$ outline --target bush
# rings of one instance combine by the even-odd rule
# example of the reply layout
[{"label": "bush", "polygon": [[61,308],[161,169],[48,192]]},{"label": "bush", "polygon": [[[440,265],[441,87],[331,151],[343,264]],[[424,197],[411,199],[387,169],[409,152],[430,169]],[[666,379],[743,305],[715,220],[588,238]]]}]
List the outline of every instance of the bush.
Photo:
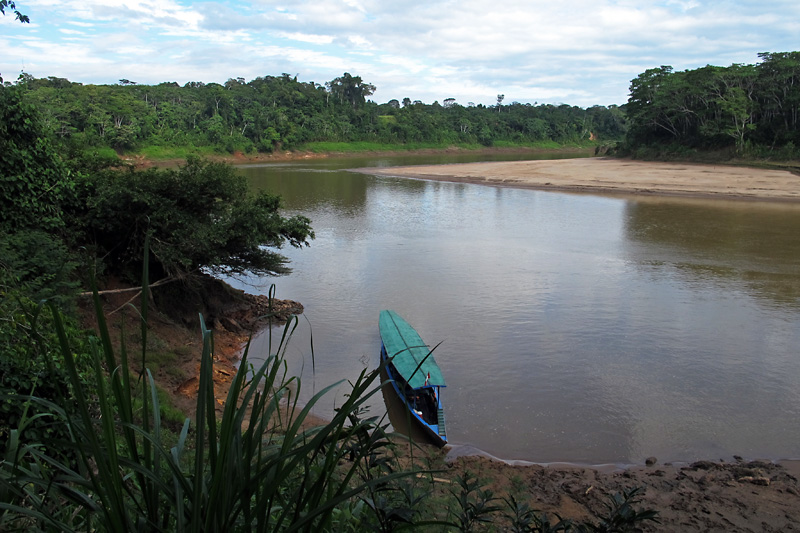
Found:
[{"label": "bush", "polygon": [[77,283],[72,279],[77,265],[63,241],[51,233],[34,229],[22,229],[13,233],[0,232],[0,286],[7,288],[14,287],[16,293],[22,294],[34,301],[49,299],[57,301],[62,305],[68,305],[77,288]]},{"label": "bush", "polygon": [[[12,431],[28,420],[25,436],[30,442],[49,443],[57,451],[56,443],[69,441],[70,431],[64,420],[52,415],[42,402],[60,402],[66,411],[73,412],[74,404],[61,401],[69,397],[68,376],[59,360],[59,345],[50,315],[42,312],[42,306],[24,298],[15,296],[4,291],[0,300],[0,349],[2,353],[0,360],[0,457],[4,457],[7,453]],[[67,321],[65,327],[74,338],[79,338],[76,328]],[[77,358],[81,376],[86,374],[82,356]],[[82,346],[74,346],[81,352]]]},{"label": "bush", "polygon": [[182,277],[204,268],[214,273],[249,273],[272,275],[289,272],[285,257],[276,252],[286,242],[297,247],[306,245],[313,236],[309,220],[301,215],[285,219],[279,214],[280,198],[263,192],[255,196],[249,195],[246,181],[231,165],[190,158],[186,165],[176,170],[166,169],[130,170],[123,172],[110,170],[94,173],[82,182],[79,190],[87,205],[73,212],[75,224],[84,233],[78,238],[118,271],[132,279],[136,279],[143,256],[143,246],[146,235],[151,235],[153,257],[150,265],[153,281],[168,276]]},{"label": "bush", "polygon": [[72,183],[68,171],[48,140],[36,109],[23,98],[22,87],[0,87],[0,175],[0,231],[16,231],[23,228],[38,228],[50,231],[63,227],[61,208],[64,201],[68,200],[72,192]]}]

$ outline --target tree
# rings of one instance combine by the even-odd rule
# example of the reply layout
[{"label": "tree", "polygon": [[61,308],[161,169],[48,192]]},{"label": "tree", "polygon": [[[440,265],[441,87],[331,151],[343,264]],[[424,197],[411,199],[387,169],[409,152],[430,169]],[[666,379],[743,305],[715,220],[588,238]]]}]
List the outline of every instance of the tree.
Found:
[{"label": "tree", "polygon": [[755,128],[753,121],[753,109],[752,102],[742,88],[738,87],[731,87],[721,99],[719,103],[721,109],[728,118],[728,122],[724,128],[724,132],[734,138],[736,142],[737,151],[741,153],[744,149],[746,133]]},{"label": "tree", "polygon": [[62,235],[66,229],[62,211],[73,199],[74,186],[70,173],[48,140],[38,113],[28,100],[22,86],[0,88],[0,189],[0,293],[10,286],[22,289],[34,299],[51,298],[74,287],[69,279],[74,265],[69,259]]},{"label": "tree", "polygon": [[795,145],[800,139],[800,52],[759,54],[763,62],[759,65],[734,64],[728,67],[706,66],[699,69],[673,72],[671,67],[664,66],[646,71],[631,82],[630,97],[625,107],[630,126],[626,138],[626,148],[633,150],[650,147],[659,151],[685,148],[700,149],[716,149],[733,148],[741,154],[749,143],[756,149],[756,153],[793,157]]},{"label": "tree", "polygon": [[12,10],[15,14],[17,20],[18,20],[22,23],[29,23],[30,21],[28,16],[23,14],[19,11],[16,8],[15,2],[12,0],[0,0],[0,13],[5,14],[5,10],[8,9]]},{"label": "tree", "polygon": [[497,105],[498,113],[500,110],[502,105],[503,99],[504,101],[505,95],[503,94],[498,94],[497,97]]},{"label": "tree", "polygon": [[314,236],[309,220],[301,215],[286,219],[279,214],[280,198],[263,192],[255,196],[249,195],[246,180],[230,165],[191,159],[177,170],[111,171],[101,172],[83,182],[81,191],[87,206],[74,212],[75,225],[82,228],[85,245],[93,245],[99,256],[105,257],[114,269],[135,279],[142,263],[145,235],[151,234],[151,274],[153,280],[168,276],[184,277],[204,269],[216,274],[235,274],[248,272],[265,275],[283,274],[289,271],[286,258],[275,251],[286,242],[296,247],[306,245]]},{"label": "tree", "polygon": [[48,139],[36,109],[25,99],[22,86],[14,87],[0,87],[0,175],[0,231],[23,228],[39,228],[49,230],[60,228],[63,224],[61,217],[62,204],[69,198],[73,185],[68,171]]},{"label": "tree", "polygon": [[773,144],[790,142],[800,146],[800,52],[785,52],[783,53],[762,53],[758,54],[762,62],[757,67],[757,92],[759,97],[761,122],[758,126],[760,135],[764,142]]},{"label": "tree", "polygon": [[341,76],[325,84],[329,91],[341,103],[349,103],[354,110],[365,103],[366,97],[373,94],[376,88],[374,85],[364,82],[360,76],[353,76],[346,72]]},{"label": "tree", "polygon": [[626,109],[628,115],[637,128],[630,131],[631,135],[641,136],[647,134],[663,135],[664,130],[673,136],[677,136],[677,130],[668,116],[663,113],[665,103],[663,99],[664,87],[673,71],[672,66],[663,66],[659,68],[649,69],[632,80],[630,86],[630,94]]}]

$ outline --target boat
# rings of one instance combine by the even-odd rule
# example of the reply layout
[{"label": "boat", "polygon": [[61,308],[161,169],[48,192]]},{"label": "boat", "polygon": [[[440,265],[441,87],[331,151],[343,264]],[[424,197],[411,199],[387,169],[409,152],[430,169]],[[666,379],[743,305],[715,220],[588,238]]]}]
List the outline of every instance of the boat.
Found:
[{"label": "boat", "polygon": [[382,342],[381,349],[381,361],[385,363],[387,375],[395,391],[408,412],[436,444],[443,447],[447,442],[446,428],[443,405],[441,399],[441,388],[446,386],[442,373],[433,356],[432,351],[422,340],[416,330],[394,311],[384,310],[380,312],[379,327]]}]

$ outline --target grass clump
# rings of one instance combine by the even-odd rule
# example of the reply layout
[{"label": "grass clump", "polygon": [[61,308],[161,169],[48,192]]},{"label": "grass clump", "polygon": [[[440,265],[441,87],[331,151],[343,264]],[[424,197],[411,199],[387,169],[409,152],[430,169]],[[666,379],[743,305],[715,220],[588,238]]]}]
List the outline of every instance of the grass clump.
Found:
[{"label": "grass clump", "polygon": [[[26,408],[11,431],[0,467],[0,530],[117,531],[216,531],[331,530],[356,516],[365,523],[383,507],[379,499],[393,481],[412,475],[411,471],[396,471],[389,463],[387,434],[376,418],[366,416],[365,403],[379,388],[378,371],[363,371],[351,384],[352,390],[329,423],[308,429],[305,423],[312,406],[338,383],[316,394],[308,404],[300,407],[292,391],[300,388],[299,378],[286,375],[285,350],[297,319],[289,321],[279,342],[260,366],[251,366],[247,349],[219,415],[213,379],[214,340],[212,331],[202,327],[203,346],[195,420],[186,419],[176,434],[169,431],[162,417],[160,394],[148,369],[142,367],[140,375],[132,375],[124,342],[118,354],[113,349],[97,295],[94,296],[100,334],[87,342],[91,379],[96,386],[96,398],[86,390],[76,358],[74,341],[56,307],[50,306],[68,390],[51,399],[37,397],[35,388],[15,400],[41,407],[37,414]],[[28,431],[36,420],[45,416],[59,421],[67,430],[59,441],[29,439]],[[147,297],[144,293],[142,314],[142,362],[146,351]],[[68,459],[54,452],[59,448],[73,451]],[[76,411],[65,410],[61,405],[76,405]],[[395,520],[387,512],[383,522]]]}]

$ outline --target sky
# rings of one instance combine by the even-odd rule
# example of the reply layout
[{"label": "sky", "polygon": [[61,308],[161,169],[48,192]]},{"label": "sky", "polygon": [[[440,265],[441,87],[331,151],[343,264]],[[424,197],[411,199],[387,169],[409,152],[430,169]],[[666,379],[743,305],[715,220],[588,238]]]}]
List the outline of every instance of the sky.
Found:
[{"label": "sky", "polygon": [[23,71],[37,78],[55,76],[86,84],[116,84],[123,78],[142,84],[197,81],[222,83],[237,76],[249,81],[260,76],[289,74],[304,82],[325,83],[347,72],[376,86],[373,101],[380,103],[406,98],[431,103],[453,97],[458,104],[495,104],[500,93],[505,96],[504,103],[563,103],[584,107],[626,103],[630,81],[645,70],[667,64],[680,71],[710,65],[756,64],[759,52],[800,51],[800,2],[796,0],[500,0],[243,0],[229,1],[143,0],[17,0],[17,9],[29,16],[31,24],[20,24],[8,10],[0,19],[0,73],[6,81],[13,80]]}]

